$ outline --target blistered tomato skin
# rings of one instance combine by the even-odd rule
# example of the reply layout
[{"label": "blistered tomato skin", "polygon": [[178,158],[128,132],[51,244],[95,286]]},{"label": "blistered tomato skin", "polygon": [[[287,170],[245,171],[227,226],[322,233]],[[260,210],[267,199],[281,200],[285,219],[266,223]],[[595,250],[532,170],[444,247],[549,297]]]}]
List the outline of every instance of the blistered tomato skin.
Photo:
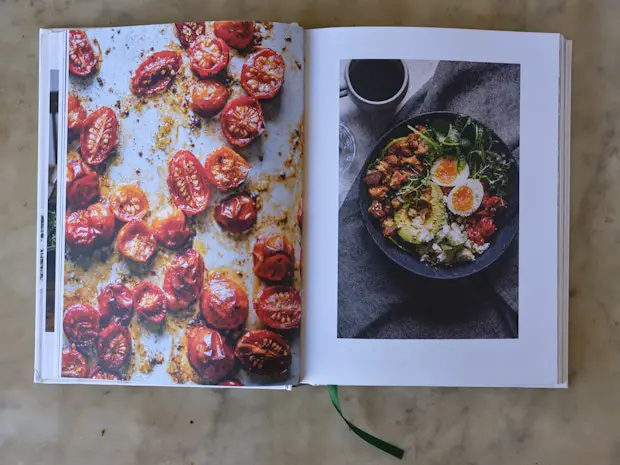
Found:
[{"label": "blistered tomato skin", "polygon": [[132,341],[130,333],[127,327],[115,324],[111,324],[100,333],[97,339],[97,351],[101,368],[107,371],[114,372],[118,372],[121,368],[127,364],[131,356],[132,350]]},{"label": "blistered tomato skin", "polygon": [[131,91],[138,96],[149,96],[161,93],[168,89],[178,74],[182,61],[180,53],[169,50],[164,50],[153,54],[144,59],[135,71],[134,75],[131,79]]},{"label": "blistered tomato skin", "polygon": [[230,147],[224,146],[215,150],[208,155],[205,162],[205,171],[208,181],[220,190],[227,191],[237,187],[245,181],[252,167],[242,156],[238,154]]},{"label": "blistered tomato skin", "polygon": [[257,99],[269,99],[275,97],[283,85],[286,66],[283,57],[272,49],[264,48],[252,54],[244,64],[241,73],[241,83],[243,87],[249,95]]},{"label": "blistered tomato skin", "polygon": [[292,245],[286,237],[280,234],[269,234],[260,237],[256,242],[253,249],[253,269],[256,276],[267,281],[276,282],[288,281],[292,279],[295,266],[294,261],[294,250]]},{"label": "blistered tomato skin", "polygon": [[126,222],[142,219],[149,212],[149,203],[145,193],[137,184],[120,185],[112,194],[110,201],[110,207],[116,218],[121,221]]},{"label": "blistered tomato skin", "polygon": [[202,380],[209,382],[216,382],[224,378],[230,373],[233,368],[235,363],[232,351],[223,338],[217,331],[201,325],[200,327],[188,329],[187,333],[188,345],[188,358],[191,365]]},{"label": "blistered tomato skin", "polygon": [[238,147],[244,147],[250,144],[253,140],[262,135],[265,129],[265,124],[262,109],[259,102],[252,97],[242,96],[234,99],[229,102],[224,109],[220,117],[220,124],[223,132],[229,143]]},{"label": "blistered tomato skin", "polygon": [[93,47],[86,33],[80,30],[69,30],[69,70],[73,75],[81,77],[89,76],[95,70],[98,60]]},{"label": "blistered tomato skin", "polygon": [[100,196],[99,177],[97,173],[93,170],[82,160],[73,160],[68,163],[67,168],[67,178],[66,189],[67,201],[70,206],[76,208],[84,208],[97,200]]},{"label": "blistered tomato skin", "polygon": [[262,290],[259,296],[254,302],[254,308],[258,317],[267,326],[274,329],[283,330],[296,328],[300,326],[302,312],[300,292],[290,286],[271,286]]},{"label": "blistered tomato skin", "polygon": [[62,360],[61,375],[62,377],[79,378],[84,378],[88,377],[88,365],[83,355],[79,351],[72,349],[65,349],[62,353]]},{"label": "blistered tomato skin", "polygon": [[111,108],[103,106],[89,115],[84,121],[80,138],[80,150],[84,161],[91,165],[98,165],[107,159],[115,148],[118,142],[118,121],[115,112]]},{"label": "blistered tomato skin", "polygon": [[63,316],[63,326],[64,332],[68,340],[77,347],[81,349],[87,348],[93,345],[97,338],[100,327],[100,314],[95,308],[87,304],[74,304],[66,309]]},{"label": "blistered tomato skin", "polygon": [[136,220],[126,223],[119,231],[117,237],[118,248],[122,255],[131,260],[143,263],[149,260],[156,250],[157,241],[154,233],[152,229],[147,223],[142,220]]},{"label": "blistered tomato skin", "polygon": [[224,107],[230,95],[228,88],[222,82],[212,79],[202,81],[198,81],[193,85],[191,95],[191,105],[194,112],[204,117],[210,117],[221,111]]},{"label": "blistered tomato skin", "polygon": [[111,323],[117,323],[121,325],[127,326],[130,322],[133,315],[133,293],[130,288],[121,282],[110,283],[103,287],[100,292],[97,299],[102,326],[106,326]]},{"label": "blistered tomato skin", "polygon": [[182,211],[173,206],[169,206],[153,215],[152,224],[158,242],[165,247],[171,249],[175,249],[180,247],[186,243],[191,233],[191,231],[187,223],[185,215]]},{"label": "blistered tomato skin", "polygon": [[256,204],[250,196],[245,194],[239,194],[222,201],[214,210],[214,217],[216,221],[223,229],[232,233],[240,233],[249,230],[255,224],[257,215],[257,209]]},{"label": "blistered tomato skin", "polygon": [[155,284],[148,282],[144,282],[136,287],[135,291],[134,304],[136,312],[142,320],[157,326],[162,324],[166,316],[166,300],[164,292]]},{"label": "blistered tomato skin", "polygon": [[76,97],[69,93],[68,100],[68,136],[69,142],[79,136],[86,116],[86,112],[83,107],[80,100]]},{"label": "blistered tomato skin", "polygon": [[180,23],[175,23],[175,28],[177,36],[183,48],[187,49],[196,39],[198,36],[205,35],[206,31],[205,22],[182,22]]},{"label": "blistered tomato skin", "polygon": [[247,331],[238,341],[235,351],[235,355],[245,370],[258,375],[274,377],[278,377],[287,373],[290,367],[292,359],[289,345],[283,337],[278,334],[268,330],[258,330],[254,331]]},{"label": "blistered tomato skin", "polygon": [[187,215],[194,215],[201,212],[207,208],[210,196],[210,189],[204,168],[194,154],[186,150],[179,150],[172,158],[169,162],[168,167],[169,171],[167,181],[171,197],[175,205]]},{"label": "blistered tomato skin", "polygon": [[255,29],[255,22],[251,21],[215,21],[213,26],[214,34],[225,41],[229,46],[240,50],[248,47],[252,41]]},{"label": "blistered tomato skin", "polygon": [[233,281],[225,278],[219,278],[210,281],[203,291],[200,302],[201,312],[206,322],[211,326],[221,330],[228,330],[235,329],[242,325],[248,316],[249,308],[249,300],[246,292],[240,285]]},{"label": "blistered tomato skin", "polygon": [[73,252],[85,254],[90,252],[95,248],[107,245],[111,243],[115,232],[115,219],[109,207],[105,203],[99,202],[89,206],[85,209],[75,211],[67,215],[66,219],[65,234],[66,241]]},{"label": "blistered tomato skin", "polygon": [[216,75],[225,68],[229,60],[229,47],[223,40],[217,37],[210,37],[202,35],[196,38],[190,46],[188,52],[190,59],[190,65],[192,70],[202,79],[208,78]]},{"label": "blistered tomato skin", "polygon": [[200,296],[203,286],[205,267],[203,258],[195,249],[190,249],[185,252],[176,256],[168,267],[165,273],[163,289],[166,295],[168,310],[174,312],[187,308]]}]

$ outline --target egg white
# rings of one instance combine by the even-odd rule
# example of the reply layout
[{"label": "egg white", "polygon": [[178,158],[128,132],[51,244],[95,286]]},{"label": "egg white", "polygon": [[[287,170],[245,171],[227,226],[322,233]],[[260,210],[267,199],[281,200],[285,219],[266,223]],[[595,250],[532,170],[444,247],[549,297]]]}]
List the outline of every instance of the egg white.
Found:
[{"label": "egg white", "polygon": [[447,187],[451,187],[459,185],[464,183],[468,179],[470,172],[469,167],[466,162],[459,173],[458,171],[457,177],[451,182],[443,182],[436,177],[436,172],[442,162],[446,160],[452,160],[458,164],[456,156],[444,156],[436,159],[433,164],[430,170],[431,180],[436,184],[440,186]]},{"label": "egg white", "polygon": [[[476,179],[467,179],[463,184],[452,189],[447,198],[446,203],[449,210],[456,215],[464,217],[470,216],[472,214],[477,211],[481,204],[484,194],[484,190],[480,181]],[[453,195],[459,188],[463,188],[465,186],[471,189],[473,196],[473,206],[464,211],[460,211],[455,208],[453,202]]]}]

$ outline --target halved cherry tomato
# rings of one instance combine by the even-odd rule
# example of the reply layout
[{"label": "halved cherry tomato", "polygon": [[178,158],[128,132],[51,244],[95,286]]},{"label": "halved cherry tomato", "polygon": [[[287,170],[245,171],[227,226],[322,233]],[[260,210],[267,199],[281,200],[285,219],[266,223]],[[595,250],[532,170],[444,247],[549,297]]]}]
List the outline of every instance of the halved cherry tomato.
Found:
[{"label": "halved cherry tomato", "polygon": [[194,42],[197,37],[205,34],[206,30],[204,22],[182,22],[180,23],[175,23],[175,27],[177,36],[183,48],[187,48]]},{"label": "halved cherry tomato", "polygon": [[106,326],[112,322],[127,326],[130,322],[133,314],[133,301],[134,297],[131,289],[121,282],[116,282],[108,284],[101,289],[97,299],[102,326]]},{"label": "halved cherry tomato", "polygon": [[227,104],[222,113],[220,118],[220,122],[224,135],[231,144],[239,147],[243,147],[248,145],[265,131],[265,124],[262,109],[258,101],[251,97],[243,96],[232,100]]},{"label": "halved cherry tomato", "polygon": [[81,104],[80,100],[76,97],[69,93],[68,100],[68,139],[72,140],[79,136],[82,126],[86,117],[86,112]]},{"label": "halved cherry tomato", "polygon": [[67,175],[66,192],[68,204],[76,208],[84,208],[98,199],[100,194],[99,183],[99,177],[96,171],[92,170],[83,160],[74,160],[67,163]]},{"label": "halved cherry tomato", "polygon": [[224,107],[229,97],[229,90],[224,84],[219,81],[210,79],[203,81],[199,81],[194,84],[191,95],[193,111],[204,117],[209,117],[221,111]]},{"label": "halved cherry tomato", "polygon": [[104,380],[115,381],[120,380],[118,376],[114,374],[106,372],[99,366],[94,366],[90,371],[89,376],[91,379]]},{"label": "halved cherry tomato", "polygon": [[131,356],[132,350],[132,342],[131,335],[127,327],[122,326],[115,324],[111,324],[100,333],[97,340],[97,351],[99,358],[99,363],[104,370],[116,372],[122,368],[127,363]]},{"label": "halved cherry tomato", "polygon": [[202,294],[200,302],[200,306],[201,312],[206,322],[211,326],[221,330],[229,330],[239,328],[247,318],[249,310],[249,300],[246,292],[240,285],[233,281],[225,278],[220,278],[209,281]]},{"label": "halved cherry tomato", "polygon": [[275,282],[280,282],[292,279],[294,268],[294,250],[292,245],[288,239],[283,235],[279,234],[268,234],[260,237],[256,242],[253,249],[253,270],[256,276],[265,280]]},{"label": "halved cherry tomato", "polygon": [[63,329],[67,339],[81,349],[88,348],[96,341],[100,326],[100,314],[92,305],[78,303],[70,306],[65,311],[63,317]]},{"label": "halved cherry tomato", "polygon": [[91,205],[85,209],[76,211],[67,215],[65,231],[66,241],[74,251],[81,253],[86,253],[96,247],[107,245],[111,243],[115,230],[115,220],[114,216],[109,208],[106,204],[100,202]]},{"label": "halved cherry tomato", "polygon": [[204,260],[201,255],[194,249],[190,249],[182,254],[176,256],[167,269],[165,275],[163,289],[166,295],[168,308],[171,311],[178,311],[186,308],[200,296],[202,290],[205,270]]},{"label": "halved cherry tomato", "polygon": [[230,147],[224,146],[215,150],[208,155],[205,162],[205,170],[208,181],[219,189],[224,191],[232,189],[239,186],[246,178],[252,167],[243,157],[238,154]]},{"label": "halved cherry tomato", "polygon": [[289,369],[292,361],[291,350],[289,344],[281,335],[268,330],[255,330],[247,331],[238,341],[235,350],[235,355],[245,370],[258,375],[278,377],[284,375]]},{"label": "halved cherry tomato", "polygon": [[166,317],[166,298],[164,293],[161,288],[154,284],[149,282],[143,282],[135,288],[134,304],[136,312],[141,318],[155,325],[161,325]]},{"label": "halved cherry tomato", "polygon": [[154,254],[157,243],[154,232],[148,224],[142,220],[134,220],[125,224],[119,231],[117,236],[117,240],[119,251],[127,258],[137,262],[145,262]]},{"label": "halved cherry tomato", "polygon": [[147,213],[149,209],[149,203],[145,193],[137,184],[120,185],[112,194],[110,202],[111,208],[116,218],[124,222],[128,222],[133,220],[142,219]]},{"label": "halved cherry tomato", "polygon": [[290,286],[271,286],[264,289],[254,302],[254,308],[257,315],[265,325],[271,328],[279,330],[297,328],[301,320],[301,297],[299,291]]},{"label": "halved cherry tomato", "polygon": [[88,375],[88,365],[84,357],[79,351],[72,349],[66,349],[62,351],[62,362],[61,375],[62,377],[81,378],[86,378]]},{"label": "halved cherry tomato", "polygon": [[214,217],[217,223],[225,230],[235,233],[239,233],[247,230],[253,226],[256,221],[257,211],[256,203],[249,195],[243,194],[239,194],[224,200],[214,208]]},{"label": "halved cherry tomato", "polygon": [[86,118],[83,125],[80,140],[80,149],[84,160],[91,165],[98,165],[107,159],[116,146],[118,141],[118,121],[114,110],[108,107],[101,107]]},{"label": "halved cherry tomato", "polygon": [[69,71],[76,76],[84,77],[90,75],[94,70],[98,60],[91,43],[85,32],[81,30],[69,30]]},{"label": "halved cherry tomato", "polygon": [[189,47],[188,52],[190,59],[190,65],[192,70],[201,78],[207,78],[215,75],[225,68],[229,60],[229,49],[227,44],[221,39],[217,37],[208,37],[203,35],[197,37]]},{"label": "halved cherry tomato", "polygon": [[131,79],[131,90],[134,94],[150,96],[167,90],[177,75],[182,62],[181,55],[169,49],[154,53],[143,60],[136,70],[134,75]]},{"label": "halved cherry tomato", "polygon": [[253,38],[255,27],[255,23],[252,21],[215,21],[213,25],[214,34],[225,41],[230,46],[239,49],[244,49],[249,45]]},{"label": "halved cherry tomato", "polygon": [[244,64],[241,73],[241,84],[248,94],[258,99],[269,99],[274,97],[279,91],[283,85],[286,66],[283,57],[272,49],[264,48],[252,54]]},{"label": "halved cherry tomato", "polygon": [[206,381],[214,382],[226,377],[231,371],[235,364],[234,356],[232,351],[225,341],[221,334],[214,330],[204,326],[187,329],[187,342],[188,358],[190,363],[200,378]]},{"label": "halved cherry tomato", "polygon": [[169,171],[167,181],[172,199],[176,206],[188,215],[194,215],[206,209],[210,195],[210,190],[204,168],[199,161],[191,152],[184,150],[179,150],[172,158],[169,162]]},{"label": "halved cherry tomato", "polygon": [[185,214],[180,210],[172,206],[168,206],[164,209],[159,211],[153,216],[152,225],[159,243],[168,248],[174,249],[183,245],[187,240],[191,233],[191,229],[187,226]]}]

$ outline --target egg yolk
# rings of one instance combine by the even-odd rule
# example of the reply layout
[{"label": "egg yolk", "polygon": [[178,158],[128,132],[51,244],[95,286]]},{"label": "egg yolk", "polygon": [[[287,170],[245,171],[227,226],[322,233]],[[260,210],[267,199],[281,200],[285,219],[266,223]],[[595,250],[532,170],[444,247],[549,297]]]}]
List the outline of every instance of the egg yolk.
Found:
[{"label": "egg yolk", "polygon": [[452,195],[452,206],[456,211],[463,212],[471,210],[474,205],[474,196],[473,192],[471,188],[467,186],[461,186],[456,188],[455,187],[455,191]]},{"label": "egg yolk", "polygon": [[454,182],[458,178],[457,160],[453,159],[446,159],[442,160],[436,168],[434,175],[437,179],[437,180],[443,184],[449,184]]}]

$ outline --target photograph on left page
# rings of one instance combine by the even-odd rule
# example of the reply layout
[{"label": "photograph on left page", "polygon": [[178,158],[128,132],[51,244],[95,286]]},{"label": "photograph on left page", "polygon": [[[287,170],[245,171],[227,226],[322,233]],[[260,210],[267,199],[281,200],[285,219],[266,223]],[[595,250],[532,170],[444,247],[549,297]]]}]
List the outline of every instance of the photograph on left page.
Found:
[{"label": "photograph on left page", "polygon": [[66,178],[61,178],[65,192],[64,257],[63,314],[57,317],[63,329],[61,364],[63,377],[84,378],[142,384],[250,386],[295,384],[299,378],[301,302],[301,252],[304,67],[303,29],[296,25],[242,21],[217,21],[68,31],[67,131]]}]

